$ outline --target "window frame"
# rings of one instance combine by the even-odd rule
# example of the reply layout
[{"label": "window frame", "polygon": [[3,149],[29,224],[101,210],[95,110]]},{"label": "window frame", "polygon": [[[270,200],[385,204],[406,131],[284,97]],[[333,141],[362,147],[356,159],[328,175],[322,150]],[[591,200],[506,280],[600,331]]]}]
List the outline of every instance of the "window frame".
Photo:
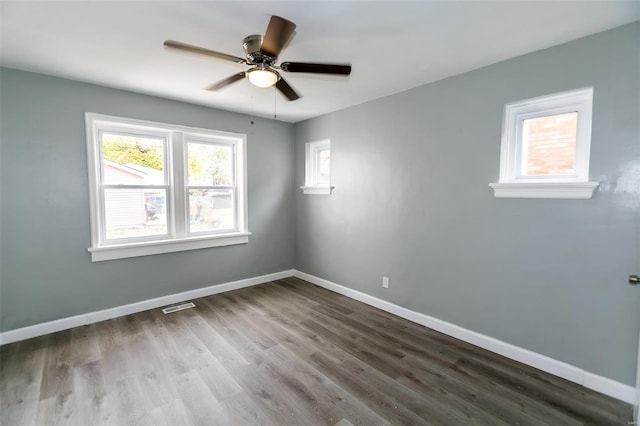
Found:
[{"label": "window frame", "polygon": [[[590,198],[598,184],[597,182],[589,182],[589,169],[593,98],[593,87],[578,89],[505,104],[501,145],[499,182],[490,184],[497,198],[576,198],[581,199]],[[569,112],[577,112],[575,172],[573,175],[523,175],[522,170],[524,139],[523,128],[525,120],[562,114]]]},{"label": "window frame", "polygon": [[[91,247],[88,248],[93,262],[132,257],[246,243],[250,234],[248,230],[246,160],[246,135],[242,134],[98,114],[87,112],[85,116],[89,179],[90,217],[91,231]],[[115,240],[106,238],[106,221],[104,189],[109,186],[123,188],[129,186],[136,187],[140,185],[109,185],[104,183],[102,147],[102,135],[106,130],[110,133],[158,138],[163,138],[164,170],[165,183],[162,187],[166,190],[165,205],[167,212],[167,233],[161,235],[125,238]],[[187,147],[190,140],[196,142],[200,140],[206,140],[210,143],[231,145],[233,149],[235,226],[233,230],[206,232],[189,232],[189,191],[187,171]],[[160,187],[156,185],[142,185],[146,187]]]},{"label": "window frame", "polygon": [[[233,161],[232,162],[232,179],[233,181],[231,185],[189,185],[189,178],[187,169],[184,170],[184,189],[186,194],[191,190],[218,188],[219,189],[231,189],[233,199],[232,203],[235,212],[238,212],[239,205],[243,203],[238,202],[238,195],[237,182],[238,178],[237,151],[236,146],[232,139],[224,138],[217,136],[213,138],[209,135],[190,133],[185,133],[182,148],[182,153],[184,160],[183,164],[187,164],[188,160],[188,151],[189,143],[218,146],[227,146],[232,148]],[[186,228],[184,232],[187,237],[195,237],[209,235],[213,236],[225,234],[229,232],[228,230],[210,231],[192,231],[190,225],[185,220]],[[187,199],[189,195],[185,195],[185,216],[190,218],[190,203]],[[234,231],[238,229],[239,220],[238,213],[234,217]]]},{"label": "window frame", "polygon": [[331,143],[329,138],[317,141],[305,143],[305,185],[300,187],[306,195],[329,195],[335,187],[331,185],[331,173],[330,171],[329,179],[326,183],[319,178],[319,169],[320,153],[324,151],[329,151],[329,155],[331,159]]},{"label": "window frame", "polygon": [[[166,132],[159,132],[154,129],[149,129],[132,127],[128,127],[129,131],[123,133],[123,127],[115,127],[110,123],[106,123],[96,129],[97,133],[95,142],[99,148],[97,152],[102,152],[102,135],[106,133],[125,136],[134,136],[148,138],[163,139],[163,171],[164,185],[155,185],[143,184],[139,185],[123,184],[111,184],[103,183],[98,187],[97,200],[97,213],[100,218],[99,223],[99,235],[102,241],[101,245],[110,246],[121,244],[128,244],[137,243],[145,241],[157,241],[169,238],[171,233],[170,224],[171,219],[174,213],[167,208],[167,232],[163,234],[135,237],[123,238],[118,240],[118,242],[110,242],[106,237],[107,232],[106,227],[105,192],[109,189],[140,189],[151,188],[164,189],[166,193],[165,199],[170,199],[170,184],[171,172],[168,159],[169,149],[168,136]],[[104,178],[104,171],[103,162],[99,161],[97,165],[101,183]]]}]

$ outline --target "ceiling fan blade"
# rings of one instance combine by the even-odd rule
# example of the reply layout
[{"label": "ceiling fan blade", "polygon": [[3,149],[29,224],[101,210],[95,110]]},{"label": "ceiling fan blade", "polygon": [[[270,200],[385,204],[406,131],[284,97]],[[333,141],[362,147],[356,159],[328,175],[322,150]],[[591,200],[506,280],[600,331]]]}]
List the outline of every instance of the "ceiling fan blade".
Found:
[{"label": "ceiling fan blade", "polygon": [[210,56],[219,59],[231,61],[237,63],[246,63],[246,60],[242,58],[211,50],[188,44],[172,40],[167,40],[164,42],[164,46],[194,53],[199,54]]},{"label": "ceiling fan blade", "polygon": [[271,18],[262,42],[261,51],[262,52],[270,56],[277,57],[287,43],[292,37],[296,27],[294,23],[278,16],[273,15]]},{"label": "ceiling fan blade", "polygon": [[347,64],[323,64],[313,63],[291,62],[284,62],[280,64],[280,68],[284,71],[298,73],[332,74],[341,75],[350,75],[351,71],[351,65]]},{"label": "ceiling fan blade", "polygon": [[281,78],[276,82],[276,87],[283,95],[289,99],[289,101],[293,101],[299,99],[300,97],[290,85],[282,78]]},{"label": "ceiling fan blade", "polygon": [[209,91],[215,91],[242,79],[245,77],[245,72],[240,72],[220,81],[219,81],[208,86],[205,89]]}]

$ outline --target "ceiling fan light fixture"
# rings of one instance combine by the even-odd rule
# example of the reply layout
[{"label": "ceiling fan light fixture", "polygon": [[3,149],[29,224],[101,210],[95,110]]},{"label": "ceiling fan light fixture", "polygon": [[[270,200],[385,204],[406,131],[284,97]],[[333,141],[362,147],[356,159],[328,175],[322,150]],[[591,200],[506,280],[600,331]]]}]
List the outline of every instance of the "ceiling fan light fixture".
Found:
[{"label": "ceiling fan light fixture", "polygon": [[249,81],[254,85],[261,88],[266,88],[271,87],[276,84],[279,79],[279,75],[274,70],[263,68],[255,68],[247,72]]}]

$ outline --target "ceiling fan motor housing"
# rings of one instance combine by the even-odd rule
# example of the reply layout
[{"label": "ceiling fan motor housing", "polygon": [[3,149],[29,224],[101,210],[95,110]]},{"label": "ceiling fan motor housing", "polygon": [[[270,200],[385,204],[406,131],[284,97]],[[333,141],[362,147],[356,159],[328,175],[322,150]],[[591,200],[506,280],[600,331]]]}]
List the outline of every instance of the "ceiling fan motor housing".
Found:
[{"label": "ceiling fan motor housing", "polygon": [[249,63],[252,64],[267,62],[272,63],[273,58],[265,55],[261,50],[263,39],[263,35],[251,35],[244,38],[243,43],[243,47],[246,53]]}]

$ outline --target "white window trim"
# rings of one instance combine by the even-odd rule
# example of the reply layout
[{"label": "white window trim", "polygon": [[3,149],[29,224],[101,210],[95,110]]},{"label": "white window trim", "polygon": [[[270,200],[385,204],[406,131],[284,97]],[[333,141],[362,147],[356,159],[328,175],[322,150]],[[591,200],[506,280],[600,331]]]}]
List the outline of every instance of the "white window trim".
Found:
[{"label": "white window trim", "polygon": [[319,157],[319,153],[324,150],[330,150],[330,138],[318,141],[305,143],[305,185],[300,187],[305,195],[330,195],[335,187],[328,183],[324,183],[318,182],[318,170],[317,165]]},{"label": "white window trim", "polygon": [[322,185],[317,186],[302,186],[300,187],[305,195],[330,195],[335,188],[335,186],[327,185]]},{"label": "white window trim", "polygon": [[[499,182],[488,184],[493,189],[496,198],[539,198],[590,199],[599,182],[588,182],[591,137],[593,88],[585,88],[577,90],[569,91],[515,102],[505,105],[501,146]],[[575,174],[570,176],[525,176],[521,174],[523,137],[522,127],[524,120],[569,112],[578,112],[578,122],[576,146]]]},{"label": "white window trim", "polygon": [[566,183],[492,183],[488,185],[494,189],[494,194],[496,198],[533,198],[556,199],[590,199],[594,190],[598,185],[598,182],[585,182],[583,183],[570,182]]},{"label": "white window trim", "polygon": [[231,233],[218,236],[193,237],[178,239],[153,241],[118,245],[113,245],[89,248],[93,262],[159,254],[231,245],[248,243],[248,239],[251,234],[249,231],[242,233]]},{"label": "white window trim", "polygon": [[[91,246],[88,250],[93,262],[182,251],[247,243],[251,234],[248,230],[246,178],[246,135],[234,133],[98,114],[86,112],[85,117],[86,126],[90,198]],[[140,241],[135,239],[124,239],[116,243],[103,241],[102,199],[99,195],[101,178],[101,159],[96,149],[99,145],[99,133],[113,124],[119,129],[127,128],[139,134],[146,134],[168,138],[168,145],[165,154],[169,160],[166,164],[167,194],[167,209],[171,209],[171,220],[167,222],[168,234]],[[187,207],[184,183],[186,178],[183,162],[186,150],[183,138],[192,139],[205,138],[231,142],[235,145],[236,165],[235,183],[236,189],[236,229],[222,233],[202,235],[187,235]],[[173,202],[174,199],[184,200],[181,202]]]}]

